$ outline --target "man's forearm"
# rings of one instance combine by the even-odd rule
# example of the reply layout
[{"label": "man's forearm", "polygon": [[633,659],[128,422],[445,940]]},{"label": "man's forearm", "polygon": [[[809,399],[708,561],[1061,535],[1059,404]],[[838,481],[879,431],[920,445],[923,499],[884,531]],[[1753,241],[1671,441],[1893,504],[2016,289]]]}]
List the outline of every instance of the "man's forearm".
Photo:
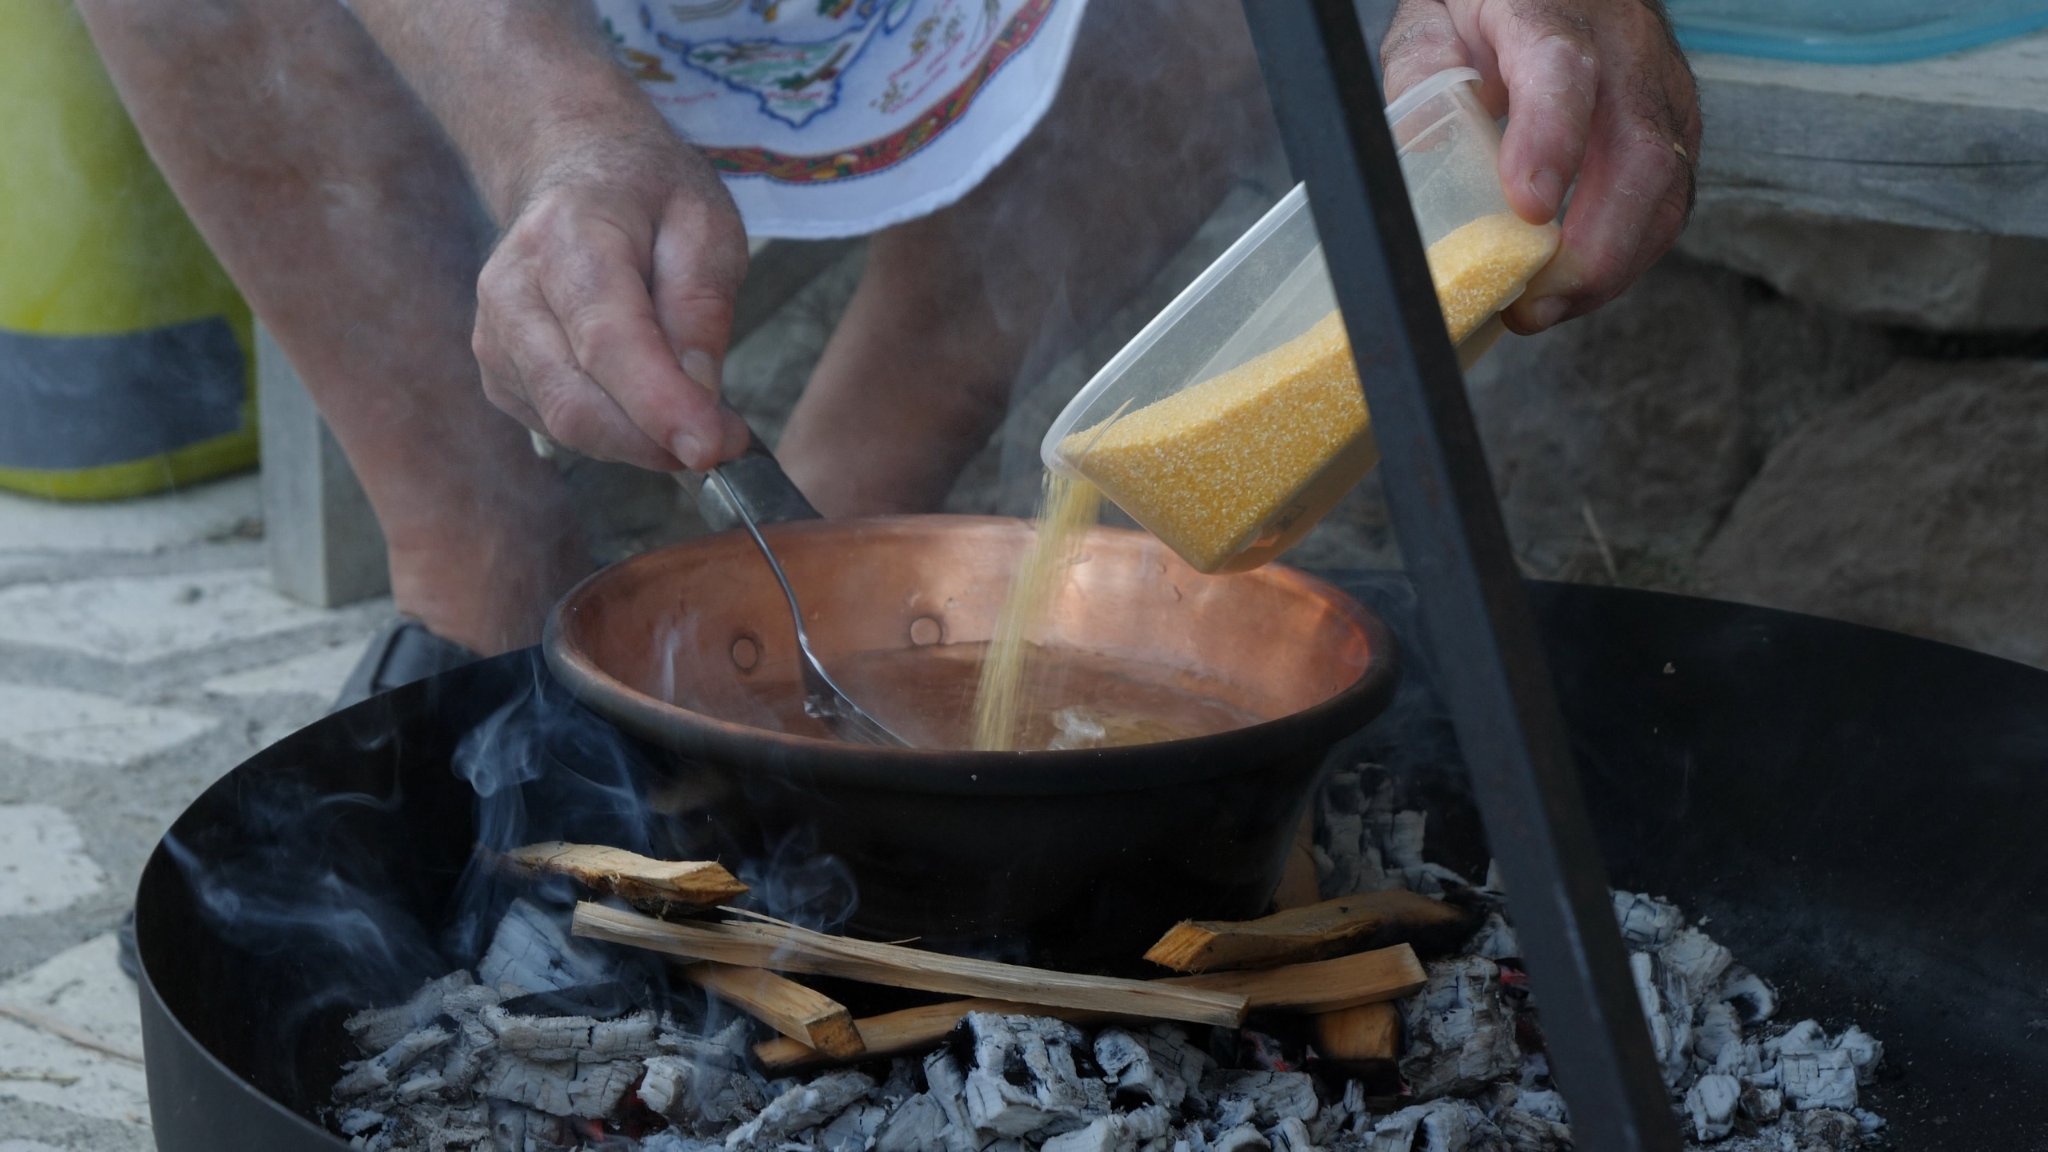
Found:
[{"label": "man's forearm", "polygon": [[592,132],[667,131],[659,112],[615,61],[587,2],[564,0],[353,0],[353,7],[367,29],[449,135],[467,163],[488,209],[501,224],[517,211],[545,158],[561,145]]}]

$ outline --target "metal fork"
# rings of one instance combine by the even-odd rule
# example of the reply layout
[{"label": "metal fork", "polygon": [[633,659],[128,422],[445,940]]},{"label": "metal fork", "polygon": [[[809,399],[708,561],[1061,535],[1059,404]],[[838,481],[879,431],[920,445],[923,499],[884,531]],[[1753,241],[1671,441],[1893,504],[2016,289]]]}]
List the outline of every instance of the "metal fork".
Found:
[{"label": "metal fork", "polygon": [[716,485],[719,493],[754,541],[788,602],[800,656],[800,669],[806,693],[805,714],[822,721],[838,736],[848,741],[880,746],[909,747],[910,743],[862,709],[829,675],[813,651],[804,624],[804,613],[777,557],[758,528],[753,511],[734,488],[721,467],[710,469],[705,482]]}]

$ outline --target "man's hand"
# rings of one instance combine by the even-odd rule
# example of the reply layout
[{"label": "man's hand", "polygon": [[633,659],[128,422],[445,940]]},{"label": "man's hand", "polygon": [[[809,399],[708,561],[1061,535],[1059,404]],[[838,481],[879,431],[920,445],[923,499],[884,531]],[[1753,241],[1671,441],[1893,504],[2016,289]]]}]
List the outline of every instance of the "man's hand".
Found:
[{"label": "man's hand", "polygon": [[488,398],[526,425],[584,454],[664,471],[683,466],[702,471],[745,450],[749,433],[739,417],[717,401],[721,366],[748,257],[743,228],[730,198],[708,163],[662,126],[633,135],[592,130],[547,154],[479,279],[474,347]]},{"label": "man's hand", "polygon": [[1618,295],[1674,243],[1690,212],[1701,129],[1696,87],[1657,0],[1400,0],[1381,56],[1389,100],[1440,69],[1470,64],[1485,76],[1484,95],[1492,112],[1509,116],[1499,164],[1502,181],[1512,209],[1534,223],[1553,219],[1575,181],[1559,251],[1504,317],[1510,329],[1528,334],[1593,310]]},{"label": "man's hand", "polygon": [[587,455],[663,470],[708,468],[743,451],[749,438],[742,420],[716,400],[736,296],[748,262],[744,232],[732,201],[706,160],[679,139],[639,86],[616,65],[589,5],[551,0],[353,0],[351,8],[453,140],[503,237],[480,275],[474,346],[488,397],[527,426]]}]

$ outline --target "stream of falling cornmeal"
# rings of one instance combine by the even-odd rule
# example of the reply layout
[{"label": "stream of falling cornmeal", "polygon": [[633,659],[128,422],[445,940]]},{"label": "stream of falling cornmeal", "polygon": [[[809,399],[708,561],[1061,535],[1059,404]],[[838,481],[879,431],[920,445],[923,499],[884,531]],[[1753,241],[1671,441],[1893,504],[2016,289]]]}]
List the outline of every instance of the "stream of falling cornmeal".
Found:
[{"label": "stream of falling cornmeal", "polygon": [[[1332,505],[1376,462],[1368,414],[1341,317],[1333,311],[1301,335],[1239,366],[1068,437],[1060,453],[1086,477],[1050,471],[1045,480],[1034,540],[1014,578],[983,661],[975,704],[974,747],[978,750],[1012,750],[1023,719],[1046,707],[1070,703],[1035,699],[1043,688],[1030,677],[1031,637],[1049,611],[1082,533],[1095,522],[1104,493],[1201,571],[1216,572],[1266,560],[1295,541],[1299,533],[1253,548],[1292,505],[1310,499]],[[1500,213],[1472,221],[1435,242],[1426,254],[1452,342],[1461,342],[1520,292],[1556,249],[1556,230]]]}]

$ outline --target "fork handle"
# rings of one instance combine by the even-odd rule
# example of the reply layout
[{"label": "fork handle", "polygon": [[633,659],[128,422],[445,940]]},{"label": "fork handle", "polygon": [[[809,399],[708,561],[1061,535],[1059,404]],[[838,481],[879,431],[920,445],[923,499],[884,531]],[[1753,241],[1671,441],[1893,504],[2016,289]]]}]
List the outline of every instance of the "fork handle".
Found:
[{"label": "fork handle", "polygon": [[704,484],[699,490],[697,500],[700,514],[710,527],[720,531],[741,525],[739,513],[727,499],[743,502],[752,521],[758,526],[821,517],[793,483],[758,434],[750,434],[750,444],[744,454],[717,467],[724,484]]}]

